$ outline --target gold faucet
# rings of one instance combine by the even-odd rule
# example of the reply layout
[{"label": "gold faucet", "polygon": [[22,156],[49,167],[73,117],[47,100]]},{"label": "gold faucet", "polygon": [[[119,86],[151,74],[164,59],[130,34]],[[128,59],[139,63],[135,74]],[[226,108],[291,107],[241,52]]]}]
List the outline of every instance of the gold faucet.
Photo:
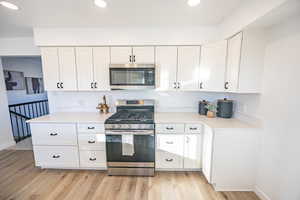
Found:
[{"label": "gold faucet", "polygon": [[103,103],[99,103],[97,107],[95,108],[98,109],[99,109],[100,113],[104,113],[105,114],[109,113],[109,106],[108,106],[106,101],[106,97],[104,94],[103,99]]}]

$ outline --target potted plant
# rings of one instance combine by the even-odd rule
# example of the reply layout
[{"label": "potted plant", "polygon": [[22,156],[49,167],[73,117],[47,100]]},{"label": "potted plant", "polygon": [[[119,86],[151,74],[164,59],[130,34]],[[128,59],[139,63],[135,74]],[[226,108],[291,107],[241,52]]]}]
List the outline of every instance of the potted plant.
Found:
[{"label": "potted plant", "polygon": [[215,116],[215,114],[217,110],[216,104],[215,106],[213,103],[209,103],[206,105],[207,111],[208,109],[207,113],[207,117],[210,118],[214,118]]}]

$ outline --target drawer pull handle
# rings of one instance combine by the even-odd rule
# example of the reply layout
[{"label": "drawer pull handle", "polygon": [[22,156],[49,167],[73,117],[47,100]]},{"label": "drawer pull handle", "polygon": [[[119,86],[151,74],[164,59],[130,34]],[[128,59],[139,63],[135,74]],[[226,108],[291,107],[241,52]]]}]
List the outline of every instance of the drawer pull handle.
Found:
[{"label": "drawer pull handle", "polygon": [[195,128],[191,127],[190,127],[190,130],[197,130],[196,126]]},{"label": "drawer pull handle", "polygon": [[54,155],[51,157],[56,159],[61,157],[58,155]]},{"label": "drawer pull handle", "polygon": [[164,159],[168,162],[172,162],[174,160],[172,159]]},{"label": "drawer pull handle", "polygon": [[175,143],[171,141],[167,141],[166,144],[173,144]]},{"label": "drawer pull handle", "polygon": [[90,161],[96,161],[96,158],[89,158]]},{"label": "drawer pull handle", "polygon": [[88,127],[88,130],[92,130],[96,128],[94,127]]},{"label": "drawer pull handle", "polygon": [[174,130],[174,128],[172,127],[166,127],[167,130]]},{"label": "drawer pull handle", "polygon": [[59,134],[55,133],[50,133],[50,136],[57,136]]},{"label": "drawer pull handle", "polygon": [[88,141],[89,144],[94,144],[96,142],[94,141]]}]

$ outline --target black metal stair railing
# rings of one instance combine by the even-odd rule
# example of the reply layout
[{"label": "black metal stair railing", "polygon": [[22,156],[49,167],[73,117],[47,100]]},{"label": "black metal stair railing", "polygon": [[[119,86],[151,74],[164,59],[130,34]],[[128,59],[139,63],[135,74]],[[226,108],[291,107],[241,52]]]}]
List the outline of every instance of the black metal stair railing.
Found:
[{"label": "black metal stair railing", "polygon": [[13,135],[16,142],[18,142],[27,138],[31,136],[31,132],[29,124],[25,122],[30,119],[34,118],[49,114],[49,111],[48,100],[40,100],[42,101],[37,101],[29,102],[18,104],[9,105],[9,109],[12,128],[13,130]]}]

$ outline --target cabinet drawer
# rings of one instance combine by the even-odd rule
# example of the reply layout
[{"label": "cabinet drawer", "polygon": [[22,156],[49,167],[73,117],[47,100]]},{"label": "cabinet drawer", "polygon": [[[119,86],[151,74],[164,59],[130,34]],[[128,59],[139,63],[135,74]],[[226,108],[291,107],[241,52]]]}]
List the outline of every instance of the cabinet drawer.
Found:
[{"label": "cabinet drawer", "polygon": [[78,134],[78,138],[79,148],[82,150],[100,150],[104,151],[105,149],[105,134]]},{"label": "cabinet drawer", "polygon": [[85,123],[83,124],[78,124],[78,132],[89,133],[104,133],[104,124],[94,123]]},{"label": "cabinet drawer", "polygon": [[158,134],[157,137],[157,142],[156,149],[158,150],[167,152],[179,155],[182,155],[183,153],[183,148],[184,136],[182,135],[176,135],[162,134]]},{"label": "cabinet drawer", "polygon": [[77,138],[76,125],[74,124],[31,124],[32,140],[33,145],[77,145]]},{"label": "cabinet drawer", "polygon": [[85,167],[102,168],[106,168],[106,152],[104,151],[80,151],[80,167]]},{"label": "cabinet drawer", "polygon": [[78,147],[66,146],[34,146],[34,155],[36,163],[37,166],[46,167],[66,167],[75,168],[79,167]]},{"label": "cabinet drawer", "polygon": [[184,124],[156,124],[156,133],[184,133]]},{"label": "cabinet drawer", "polygon": [[185,133],[201,133],[202,131],[202,124],[185,124]]},{"label": "cabinet drawer", "polygon": [[168,152],[166,152],[158,150],[156,153],[156,168],[165,169],[176,169],[183,168],[183,157],[180,155],[175,154]]}]

